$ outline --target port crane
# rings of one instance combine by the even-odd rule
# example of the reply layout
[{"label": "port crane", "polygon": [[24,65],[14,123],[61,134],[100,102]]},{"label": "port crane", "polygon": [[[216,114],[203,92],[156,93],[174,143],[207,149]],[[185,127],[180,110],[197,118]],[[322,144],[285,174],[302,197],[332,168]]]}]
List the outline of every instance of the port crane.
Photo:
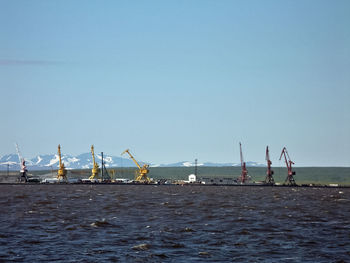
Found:
[{"label": "port crane", "polygon": [[20,165],[20,176],[19,181],[22,182],[28,182],[27,171],[28,173],[28,171],[25,164],[25,160],[22,156],[19,150],[18,144],[16,143],[15,142],[16,150],[18,157]]},{"label": "port crane", "polygon": [[59,165],[58,174],[57,172],[57,177],[58,181],[63,181],[67,182],[68,181],[67,178],[67,171],[61,158],[61,148],[59,143],[58,148]]},{"label": "port crane", "polygon": [[91,151],[93,163],[92,174],[89,178],[89,180],[91,180],[98,179],[98,178],[100,171],[99,165],[96,163],[95,158],[94,150],[94,146],[92,144],[91,149]]},{"label": "port crane", "polygon": [[129,150],[130,149],[126,149],[121,155],[127,153],[134,162],[138,168],[137,174],[135,180],[135,181],[143,183],[150,183],[151,180],[150,179],[147,175],[149,172],[149,168],[148,170],[149,165],[145,164],[141,167],[134,157],[132,155]]},{"label": "port crane", "polygon": [[279,159],[280,160],[281,160],[283,154],[284,156],[285,161],[287,168],[287,177],[285,181],[285,182],[289,181],[287,182],[291,185],[296,185],[293,175],[297,174],[294,172],[296,171],[292,171],[292,163],[293,165],[296,164],[292,161],[291,160],[287,151],[286,147],[285,146],[282,150],[281,155]]},{"label": "port crane", "polygon": [[275,184],[274,179],[272,175],[274,174],[274,172],[271,168],[271,166],[272,162],[271,162],[269,154],[269,149],[267,145],[266,150],[266,158],[265,158],[267,162],[267,169],[265,181],[266,184],[271,184],[271,185]]},{"label": "port crane", "polygon": [[243,184],[247,182],[250,179],[248,175],[248,170],[246,168],[246,163],[244,161],[242,149],[241,143],[239,143],[240,147],[240,153],[241,167],[242,171],[241,169],[241,175],[238,179],[239,182]]}]

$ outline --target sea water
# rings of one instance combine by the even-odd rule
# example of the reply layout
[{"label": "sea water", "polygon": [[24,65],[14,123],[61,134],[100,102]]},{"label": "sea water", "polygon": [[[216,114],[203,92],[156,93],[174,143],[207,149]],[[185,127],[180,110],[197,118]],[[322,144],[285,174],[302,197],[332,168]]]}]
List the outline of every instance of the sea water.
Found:
[{"label": "sea water", "polygon": [[132,185],[0,185],[0,262],[234,262],[350,262],[350,188],[296,188],[220,186]]}]

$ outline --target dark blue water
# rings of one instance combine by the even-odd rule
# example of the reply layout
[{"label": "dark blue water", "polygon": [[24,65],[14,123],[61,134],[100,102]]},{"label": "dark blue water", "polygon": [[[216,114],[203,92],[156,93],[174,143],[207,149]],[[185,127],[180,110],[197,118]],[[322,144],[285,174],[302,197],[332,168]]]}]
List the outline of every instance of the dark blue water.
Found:
[{"label": "dark blue water", "polygon": [[350,189],[246,187],[194,186],[91,185],[0,185],[0,262],[232,262],[350,262]]}]

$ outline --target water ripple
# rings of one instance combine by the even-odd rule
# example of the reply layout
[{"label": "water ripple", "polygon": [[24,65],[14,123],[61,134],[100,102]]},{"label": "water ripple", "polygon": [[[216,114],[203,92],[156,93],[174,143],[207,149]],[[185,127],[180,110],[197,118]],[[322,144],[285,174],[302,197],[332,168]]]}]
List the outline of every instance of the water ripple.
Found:
[{"label": "water ripple", "polygon": [[0,197],[0,262],[123,262],[299,262],[350,262],[350,221],[350,189],[340,189],[251,187],[164,186],[76,185],[55,186],[51,185],[32,185],[7,186],[1,186]]}]

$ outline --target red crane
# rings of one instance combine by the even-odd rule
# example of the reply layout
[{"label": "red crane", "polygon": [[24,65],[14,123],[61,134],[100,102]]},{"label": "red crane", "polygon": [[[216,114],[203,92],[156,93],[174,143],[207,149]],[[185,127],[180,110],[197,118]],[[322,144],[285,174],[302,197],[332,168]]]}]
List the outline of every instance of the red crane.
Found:
[{"label": "red crane", "polygon": [[[297,174],[294,172],[296,171],[292,171],[292,163],[293,165],[296,164],[292,161],[291,160],[287,151],[286,147],[285,146],[282,150],[282,152],[279,160],[281,160],[282,156],[283,155],[284,155],[285,161],[287,167],[288,173],[287,177],[285,181],[286,182],[288,181],[290,185],[296,185],[293,175]],[[288,156],[288,161],[287,159]]]},{"label": "red crane", "polygon": [[269,149],[267,145],[266,149],[266,153],[267,169],[265,181],[266,184],[273,184],[271,185],[275,184],[274,179],[272,175],[274,174],[274,172],[271,168],[271,166],[272,162],[271,162],[269,154]]},{"label": "red crane", "polygon": [[246,164],[243,159],[243,155],[242,150],[241,143],[239,143],[240,147],[240,154],[241,166],[242,172],[241,170],[241,175],[239,179],[239,180],[241,183],[245,183],[248,179],[249,180],[248,176],[248,172],[246,168]]}]

